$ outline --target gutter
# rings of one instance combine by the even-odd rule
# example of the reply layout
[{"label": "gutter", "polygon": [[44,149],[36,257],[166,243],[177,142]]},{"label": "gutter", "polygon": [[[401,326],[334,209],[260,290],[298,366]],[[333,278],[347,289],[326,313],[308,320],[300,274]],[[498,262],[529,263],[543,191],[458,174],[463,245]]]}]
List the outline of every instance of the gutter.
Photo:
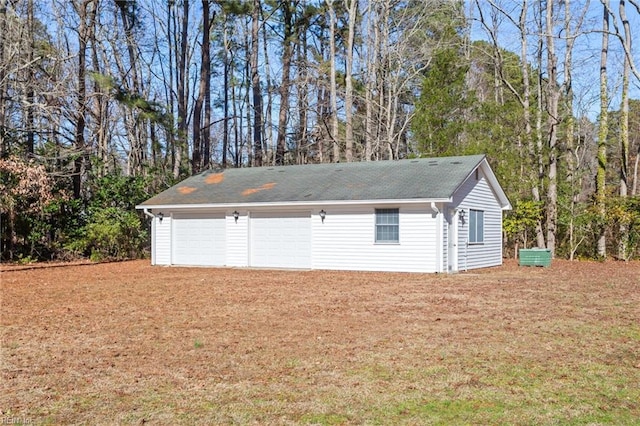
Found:
[{"label": "gutter", "polygon": [[290,201],[268,202],[247,202],[217,203],[172,204],[137,205],[135,209],[142,209],[146,211],[150,209],[194,209],[214,208],[219,209],[244,208],[267,207],[275,208],[280,207],[318,207],[336,205],[386,205],[409,204],[422,204],[431,203],[432,207],[437,203],[451,203],[452,197],[446,198],[422,199],[394,199],[372,200],[340,200],[318,201]]}]

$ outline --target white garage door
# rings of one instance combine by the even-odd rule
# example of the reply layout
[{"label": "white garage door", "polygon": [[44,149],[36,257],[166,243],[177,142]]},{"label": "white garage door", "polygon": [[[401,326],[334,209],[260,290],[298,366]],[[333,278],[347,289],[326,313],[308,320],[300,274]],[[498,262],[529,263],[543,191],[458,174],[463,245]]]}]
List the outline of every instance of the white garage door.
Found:
[{"label": "white garage door", "polygon": [[173,251],[172,261],[173,265],[194,265],[221,266],[225,264],[226,238],[224,214],[215,215],[209,214],[175,214],[172,220]]},{"label": "white garage door", "polygon": [[251,266],[260,267],[307,268],[311,268],[311,220],[309,211],[304,213],[252,213],[251,218]]}]

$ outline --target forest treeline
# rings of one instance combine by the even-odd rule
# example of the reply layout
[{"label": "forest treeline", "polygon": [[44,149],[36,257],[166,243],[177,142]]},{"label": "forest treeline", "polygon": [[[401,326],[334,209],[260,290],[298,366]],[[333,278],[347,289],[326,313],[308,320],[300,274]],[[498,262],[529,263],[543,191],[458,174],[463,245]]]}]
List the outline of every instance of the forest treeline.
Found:
[{"label": "forest treeline", "polygon": [[486,153],[514,208],[504,219],[506,253],[513,255],[519,247],[549,247],[557,257],[630,259],[640,257],[640,201],[638,195],[640,135],[640,101],[632,96],[640,86],[639,64],[631,42],[637,30],[629,21],[640,22],[638,0],[579,2],[548,0],[267,0],[0,0],[0,189],[2,260],[22,262],[90,256],[96,259],[142,257],[149,243],[147,218],[133,208],[148,197],[193,174],[212,168],[362,161]]}]

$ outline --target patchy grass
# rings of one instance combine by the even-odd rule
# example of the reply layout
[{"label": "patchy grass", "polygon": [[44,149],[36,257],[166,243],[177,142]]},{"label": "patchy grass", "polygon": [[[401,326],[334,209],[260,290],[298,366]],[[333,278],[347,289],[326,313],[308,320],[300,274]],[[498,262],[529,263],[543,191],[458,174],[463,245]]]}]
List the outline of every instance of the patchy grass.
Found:
[{"label": "patchy grass", "polygon": [[512,261],[502,267],[451,276],[415,274],[180,268],[150,267],[145,261],[7,271],[2,271],[0,333],[2,337],[0,415],[2,422],[48,424],[295,424],[335,425],[352,424],[489,424],[538,425],[636,424],[640,415],[640,263],[555,262],[551,268],[520,268]]}]

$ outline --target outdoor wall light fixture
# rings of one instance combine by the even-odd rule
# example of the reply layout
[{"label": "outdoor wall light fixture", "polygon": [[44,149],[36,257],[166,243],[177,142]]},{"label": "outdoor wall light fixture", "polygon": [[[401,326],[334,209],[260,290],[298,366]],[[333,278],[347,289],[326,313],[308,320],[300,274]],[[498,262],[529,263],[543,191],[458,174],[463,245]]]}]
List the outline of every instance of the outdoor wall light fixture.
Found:
[{"label": "outdoor wall light fixture", "polygon": [[325,218],[326,216],[326,212],[323,210],[322,209],[319,213],[319,215],[323,223],[324,223]]},{"label": "outdoor wall light fixture", "polygon": [[160,223],[162,223],[164,216],[165,215],[161,212],[160,211],[157,215],[158,218]]},{"label": "outdoor wall light fixture", "polygon": [[459,216],[460,220],[462,223],[463,225],[465,222],[465,210],[460,210],[459,212]]},{"label": "outdoor wall light fixture", "polygon": [[237,222],[239,218],[239,213],[237,210],[233,212],[233,216],[236,223],[237,223]]}]

